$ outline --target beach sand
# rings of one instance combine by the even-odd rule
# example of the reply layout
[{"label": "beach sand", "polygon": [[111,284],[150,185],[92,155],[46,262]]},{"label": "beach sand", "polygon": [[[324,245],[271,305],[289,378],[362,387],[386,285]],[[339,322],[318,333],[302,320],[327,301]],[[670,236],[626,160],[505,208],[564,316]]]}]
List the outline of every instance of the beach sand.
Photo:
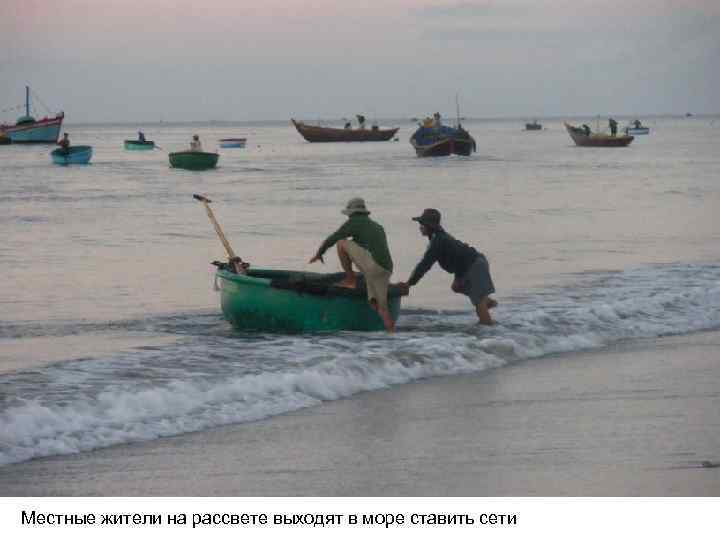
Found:
[{"label": "beach sand", "polygon": [[367,393],[261,421],[143,443],[124,445],[85,453],[34,460],[0,468],[0,496],[717,496],[720,491],[720,444],[720,331],[698,334],[630,342],[600,351],[540,358],[474,375],[438,378]]}]

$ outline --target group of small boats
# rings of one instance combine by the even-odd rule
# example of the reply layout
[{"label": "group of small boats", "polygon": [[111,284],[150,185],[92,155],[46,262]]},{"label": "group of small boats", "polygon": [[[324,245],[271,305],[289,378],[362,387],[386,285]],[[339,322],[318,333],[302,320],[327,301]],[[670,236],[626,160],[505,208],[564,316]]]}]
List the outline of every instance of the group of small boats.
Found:
[{"label": "group of small boats", "polygon": [[[206,152],[194,150],[187,150],[168,153],[170,167],[191,170],[205,170],[215,168],[219,160],[219,154],[214,152]],[[88,164],[93,156],[93,147],[84,145],[75,145],[56,149],[50,152],[52,163],[59,165]],[[151,150],[159,147],[152,141],[124,140],[124,148],[131,151],[144,150]]]},{"label": "group of small boats", "polygon": [[[195,194],[196,199],[203,203],[216,231],[228,254],[227,262],[214,262],[222,312],[227,320],[238,329],[256,331],[291,332],[307,332],[349,330],[363,331],[380,330],[384,327],[379,315],[368,304],[366,291],[361,275],[357,289],[336,286],[343,274],[325,274],[274,269],[254,268],[236,257],[216,220],[206,197]],[[459,115],[455,126],[444,125],[437,112],[420,123],[409,140],[418,157],[427,157],[457,155],[468,156],[476,151],[476,141],[461,124]],[[364,117],[358,115],[360,126],[353,129],[348,122],[341,128],[312,125],[292,119],[292,124],[307,142],[356,142],[397,140],[398,127],[381,128],[375,124],[365,129]],[[60,132],[64,113],[37,121],[30,116],[29,87],[26,91],[26,112],[14,126],[0,126],[0,142],[23,143],[31,142],[56,143]],[[649,129],[635,122],[620,135],[590,132],[589,126],[578,127],[565,123],[565,128],[576,145],[606,147],[628,146],[636,134],[647,134]],[[169,153],[170,167],[201,171],[217,167],[218,153],[200,151],[196,149]],[[88,163],[94,150],[89,146],[66,146],[51,151],[52,162],[61,165]],[[399,317],[401,298],[408,290],[391,285],[388,294],[389,311],[393,320]],[[141,151],[160,148],[153,140],[145,140],[143,133],[137,138],[122,141],[126,151]],[[246,144],[246,138],[227,138],[218,140],[221,148],[243,148]],[[544,129],[536,120],[525,125],[526,131],[538,131]]]},{"label": "group of small boats", "polygon": [[[59,144],[59,137],[65,115],[62,111],[53,116],[36,120],[31,114],[31,89],[26,85],[25,92],[24,114],[18,118],[14,125],[0,124],[0,145],[15,144]],[[194,170],[201,170],[213,168],[218,164],[219,154],[210,152],[192,151],[183,151],[169,153],[170,167]],[[66,144],[51,151],[50,156],[52,163],[59,165],[89,164],[94,151],[91,145],[72,145]],[[127,139],[123,141],[124,149],[129,151],[152,150],[160,147],[154,141],[145,139],[143,134],[136,139]],[[245,148],[247,138],[225,138],[218,141],[221,148]]]},{"label": "group of small boats", "polygon": [[[460,123],[453,127],[441,123],[439,114],[435,113],[435,119],[427,118],[410,137],[410,143],[415,150],[418,157],[425,157],[448,156],[454,154],[468,156],[476,151],[476,143],[473,137],[464,129]],[[388,141],[394,138],[398,131],[398,127],[383,129],[375,124],[369,129],[364,128],[364,118],[361,114],[357,116],[361,120],[359,129],[352,129],[349,122],[342,128],[338,128],[313,125],[291,119],[293,125],[301,136],[307,141],[312,143],[325,142],[353,142]]]}]

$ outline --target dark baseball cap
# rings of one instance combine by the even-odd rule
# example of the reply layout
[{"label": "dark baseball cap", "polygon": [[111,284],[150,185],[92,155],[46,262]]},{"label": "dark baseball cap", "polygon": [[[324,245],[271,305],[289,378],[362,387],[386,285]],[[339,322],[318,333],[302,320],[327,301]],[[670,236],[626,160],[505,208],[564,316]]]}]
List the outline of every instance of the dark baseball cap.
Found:
[{"label": "dark baseball cap", "polygon": [[440,226],[441,216],[440,212],[436,209],[428,208],[423,211],[422,215],[417,217],[413,217],[412,220],[416,221],[423,225],[433,228],[436,228]]}]

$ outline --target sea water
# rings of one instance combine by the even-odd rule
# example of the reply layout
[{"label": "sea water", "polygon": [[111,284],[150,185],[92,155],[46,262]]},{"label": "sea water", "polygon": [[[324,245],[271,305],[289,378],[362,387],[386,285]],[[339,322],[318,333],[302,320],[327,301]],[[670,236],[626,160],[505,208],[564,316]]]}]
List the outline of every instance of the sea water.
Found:
[{"label": "sea water", "polygon": [[[52,166],[47,146],[0,146],[0,467],[39,457],[85,451],[255,420],[367,391],[436,376],[480,372],[526,359],[613,346],[619,342],[720,328],[720,125],[716,118],[650,118],[650,136],[638,136],[629,148],[575,148],[560,120],[545,120],[542,132],[525,132],[523,121],[468,121],[464,125],[477,140],[478,152],[470,157],[417,158],[408,141],[415,124],[401,120],[397,142],[309,144],[287,123],[228,124],[66,125],[73,143],[95,147],[90,166]],[[496,327],[479,327],[469,300],[450,291],[451,276],[435,266],[404,300],[396,334],[343,332],[311,335],[280,335],[236,332],[222,317],[210,262],[227,257],[195,193],[205,194],[236,253],[254,266],[332,272],[340,269],[333,251],[327,253],[325,266],[306,264],[324,238],[343,222],[342,208],[350,197],[364,197],[373,217],[385,227],[395,265],[393,281],[405,281],[427,245],[412,218],[428,206],[440,209],[446,230],[487,255],[497,290]],[[246,149],[221,149],[218,169],[194,172],[169,168],[167,152],[186,148],[193,134],[198,134],[206,150],[215,152],[220,138],[248,137]],[[124,151],[122,143],[140,128],[161,147],[152,151]]]}]

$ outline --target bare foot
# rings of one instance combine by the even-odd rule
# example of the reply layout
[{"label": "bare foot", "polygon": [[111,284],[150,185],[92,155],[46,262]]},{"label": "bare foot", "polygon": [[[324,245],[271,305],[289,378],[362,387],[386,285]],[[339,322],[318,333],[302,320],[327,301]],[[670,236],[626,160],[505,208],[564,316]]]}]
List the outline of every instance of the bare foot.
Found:
[{"label": "bare foot", "polygon": [[341,281],[335,284],[336,287],[339,287],[352,289],[356,288],[357,284],[356,280],[352,281],[348,281],[344,279],[344,280]]}]

